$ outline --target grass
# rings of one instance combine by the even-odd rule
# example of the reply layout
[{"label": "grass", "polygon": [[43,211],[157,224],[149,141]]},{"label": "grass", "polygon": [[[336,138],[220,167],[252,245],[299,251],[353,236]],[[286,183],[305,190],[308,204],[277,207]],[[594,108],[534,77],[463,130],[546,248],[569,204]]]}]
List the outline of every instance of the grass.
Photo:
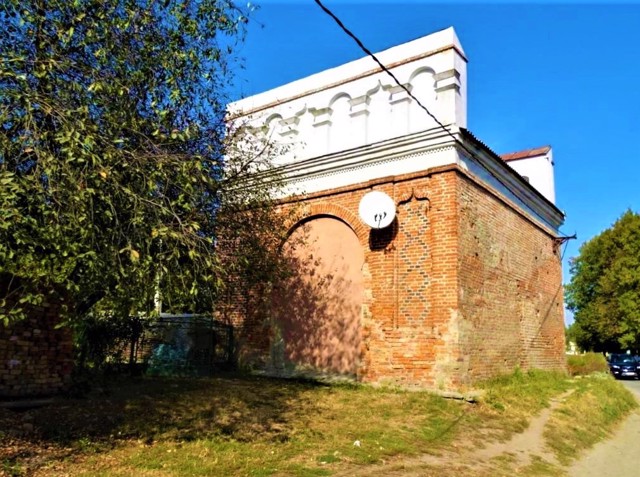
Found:
[{"label": "grass", "polygon": [[[456,435],[456,424],[463,420],[468,404],[446,400],[427,394],[349,385],[324,386],[314,383],[252,378],[229,377],[205,380],[149,379],[117,383],[108,395],[90,395],[89,399],[60,402],[52,408],[32,412],[40,442],[73,449],[72,458],[84,463],[74,468],[73,475],[183,475],[271,475],[280,472],[296,475],[322,475],[337,465],[367,465],[398,454],[412,455],[445,445]],[[68,463],[50,462],[46,473],[52,474]]]},{"label": "grass", "polygon": [[[548,406],[551,398],[574,386],[576,398],[557,417],[552,439],[578,439],[566,428],[564,419],[585,400],[591,403],[594,427],[608,428],[632,407],[626,397],[612,390],[613,380],[590,380],[570,381],[563,374],[517,371],[511,375],[495,379],[482,385],[486,392],[484,400],[477,404],[445,399],[423,392],[412,392],[355,385],[323,385],[311,382],[230,376],[199,380],[161,378],[118,381],[101,393],[96,392],[86,398],[59,401],[47,407],[20,415],[0,409],[0,429],[11,430],[0,437],[0,475],[149,476],[204,476],[208,475],[255,476],[287,475],[296,476],[325,476],[391,461],[401,462],[414,456],[455,452],[481,445],[486,440],[505,440],[526,427],[531,416]],[[36,430],[29,434],[19,431],[26,418]],[[560,453],[570,458],[573,454],[561,448]],[[603,400],[603,406],[593,405],[594,401]]]},{"label": "grass", "polygon": [[5,475],[9,477],[18,477],[24,475],[25,471],[24,467],[14,462],[7,461],[3,461],[0,467],[0,475]]},{"label": "grass", "polygon": [[568,371],[571,376],[584,375],[588,375],[595,372],[607,373],[609,370],[607,362],[603,354],[599,353],[590,352],[579,355],[571,355],[567,356],[567,365]]},{"label": "grass", "polygon": [[525,430],[532,415],[549,406],[550,399],[562,393],[570,388],[572,384],[563,373],[546,372],[535,370],[524,372],[517,369],[514,373],[496,378],[485,382],[481,386],[486,392],[484,402],[494,413],[487,411],[483,426],[488,429],[494,429],[492,436],[499,440],[506,440],[515,432],[521,432]]},{"label": "grass", "polygon": [[637,402],[630,392],[607,373],[595,373],[576,381],[575,391],[553,414],[547,426],[544,436],[548,446],[554,451],[559,462],[564,465],[568,464],[582,452],[607,436],[614,425],[638,406]]}]

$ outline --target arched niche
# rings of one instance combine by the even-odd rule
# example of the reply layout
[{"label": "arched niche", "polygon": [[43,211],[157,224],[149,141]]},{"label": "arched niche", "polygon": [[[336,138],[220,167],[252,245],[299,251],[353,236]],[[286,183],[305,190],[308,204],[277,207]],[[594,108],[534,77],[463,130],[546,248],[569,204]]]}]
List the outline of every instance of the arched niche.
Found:
[{"label": "arched niche", "polygon": [[292,371],[304,371],[309,370],[349,376],[356,376],[360,359],[361,339],[361,315],[364,296],[364,283],[362,269],[364,262],[364,250],[355,232],[344,222],[336,217],[323,215],[311,217],[295,227],[283,247],[283,252],[289,263],[290,275],[277,286],[274,292],[272,314],[280,344],[274,343],[282,354],[277,360]]},{"label": "arched niche", "polygon": [[[437,116],[436,103],[437,99],[435,73],[431,68],[423,67],[413,72],[410,78],[411,91],[413,96],[419,100],[421,104],[427,108],[433,114]],[[409,131],[414,132],[421,131],[435,126],[433,119],[420,107],[416,101],[413,101],[409,111]]]},{"label": "arched niche", "polygon": [[388,89],[383,86],[379,79],[374,86],[366,92],[369,98],[369,114],[367,128],[367,137],[368,143],[374,143],[382,140],[387,139],[391,107],[389,103],[389,94]]},{"label": "arched niche", "polygon": [[331,116],[330,120],[331,122],[329,134],[329,151],[334,152],[346,149],[352,146],[351,129],[351,107],[350,102],[351,98],[347,93],[342,93],[335,96],[330,103]]},{"label": "arched niche", "polygon": [[279,138],[277,135],[281,126],[280,122],[281,122],[283,118],[280,114],[271,114],[266,120],[264,124],[265,135],[268,140],[278,140]]},{"label": "arched niche", "polygon": [[427,105],[436,100],[436,93],[435,88],[436,84],[435,77],[435,73],[433,69],[426,67],[422,67],[413,72],[410,77],[409,82],[411,86],[411,94],[424,104]]}]

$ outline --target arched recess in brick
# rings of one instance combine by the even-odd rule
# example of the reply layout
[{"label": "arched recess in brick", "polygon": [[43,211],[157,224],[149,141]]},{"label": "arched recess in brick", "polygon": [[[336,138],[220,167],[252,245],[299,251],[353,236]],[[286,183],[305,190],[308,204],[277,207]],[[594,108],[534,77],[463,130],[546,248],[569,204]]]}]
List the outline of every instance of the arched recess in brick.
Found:
[{"label": "arched recess in brick", "polygon": [[313,204],[306,205],[296,219],[289,224],[287,237],[291,235],[298,226],[318,216],[331,216],[340,220],[350,227],[356,235],[362,246],[366,246],[368,242],[369,230],[367,226],[361,221],[357,215],[344,207],[328,202],[322,202]]},{"label": "arched recess in brick", "polygon": [[285,374],[310,371],[357,377],[361,357],[361,329],[364,282],[362,271],[364,260],[364,250],[360,239],[353,228],[344,218],[333,216],[324,209],[316,209],[316,213],[309,214],[296,224],[283,246],[283,252],[289,262],[291,274],[274,292],[272,315],[276,331],[276,338],[272,346],[272,355],[275,367],[282,367]]}]

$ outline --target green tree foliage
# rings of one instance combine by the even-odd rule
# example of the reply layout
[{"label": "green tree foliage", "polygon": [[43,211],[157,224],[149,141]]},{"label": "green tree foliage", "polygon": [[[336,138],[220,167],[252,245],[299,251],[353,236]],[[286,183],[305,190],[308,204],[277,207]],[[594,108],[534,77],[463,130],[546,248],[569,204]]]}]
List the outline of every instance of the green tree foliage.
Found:
[{"label": "green tree foliage", "polygon": [[[70,318],[98,309],[118,310],[124,314],[153,311],[154,295],[159,288],[165,304],[175,311],[195,311],[214,300],[231,273],[270,271],[269,240],[277,241],[277,226],[269,205],[276,179],[256,179],[255,173],[270,167],[270,148],[226,127],[224,117],[234,45],[242,39],[247,14],[229,0],[3,0],[0,4],[0,278],[0,319],[24,316],[25,307],[52,300],[64,303]],[[215,251],[216,239],[221,235],[236,245],[223,261]]]},{"label": "green tree foliage", "polygon": [[565,343],[567,348],[568,348],[571,342],[577,343],[577,327],[575,323],[575,322],[570,325],[566,327],[565,328]]},{"label": "green tree foliage", "polygon": [[566,290],[567,306],[575,313],[575,334],[580,348],[598,351],[616,351],[629,349],[636,350],[640,348],[640,215],[628,210],[608,229],[581,246],[579,256],[571,261],[571,281]]}]

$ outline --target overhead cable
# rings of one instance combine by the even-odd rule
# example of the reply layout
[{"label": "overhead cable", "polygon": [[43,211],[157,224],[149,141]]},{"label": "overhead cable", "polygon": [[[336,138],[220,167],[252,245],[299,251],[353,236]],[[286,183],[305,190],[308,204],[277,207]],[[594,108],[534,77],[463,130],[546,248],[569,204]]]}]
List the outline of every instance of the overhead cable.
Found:
[{"label": "overhead cable", "polygon": [[[353,39],[362,51],[373,60],[380,68],[384,72],[393,79],[397,86],[404,90],[411,99],[434,120],[439,127],[449,136],[467,153],[474,159],[480,163],[483,163],[476,154],[471,150],[436,117],[418,98],[413,95],[407,86],[401,83],[398,79],[377,57],[372,51],[368,49],[360,39],[351,31],[344,24],[332,11],[323,4],[321,0],[314,0],[317,5],[328,15],[333,19],[343,32]],[[504,187],[510,189],[501,179],[488,168],[486,168],[487,172]]]}]

